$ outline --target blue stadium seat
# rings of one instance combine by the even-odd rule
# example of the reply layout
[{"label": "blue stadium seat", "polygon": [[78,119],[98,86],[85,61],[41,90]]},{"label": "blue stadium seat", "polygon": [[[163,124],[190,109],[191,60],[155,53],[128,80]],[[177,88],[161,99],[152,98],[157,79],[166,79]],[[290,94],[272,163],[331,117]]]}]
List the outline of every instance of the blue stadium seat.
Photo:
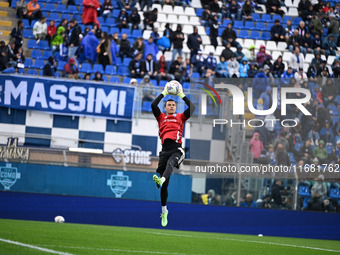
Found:
[{"label": "blue stadium seat", "polygon": [[118,27],[114,27],[110,29],[110,34],[118,33],[119,35],[119,28]]},{"label": "blue stadium seat", "polygon": [[27,71],[27,75],[37,75],[37,71],[33,69],[28,69]]},{"label": "blue stadium seat", "polygon": [[310,197],[311,195],[309,191],[309,187],[308,186],[304,186],[300,185],[298,189],[298,195],[300,195],[302,197]]},{"label": "blue stadium seat", "polygon": [[66,5],[61,4],[57,4],[57,6],[55,9],[53,6],[52,12],[65,13],[67,13],[67,10]]},{"label": "blue stadium seat", "polygon": [[25,69],[23,68],[19,68],[18,71],[19,74],[25,74]]},{"label": "blue stadium seat", "polygon": [[24,29],[32,29],[32,26],[29,25],[29,21],[26,19],[21,20],[23,21]]},{"label": "blue stadium seat", "polygon": [[120,83],[120,78],[115,76],[113,76],[110,78],[110,82],[115,83]]},{"label": "blue stadium seat", "polygon": [[43,69],[44,65],[45,65],[44,60],[40,59],[39,59],[35,60],[35,62],[33,68],[39,69]]},{"label": "blue stadium seat", "polygon": [[337,107],[335,105],[331,104],[329,104],[327,108],[330,109],[330,114],[333,115],[338,115]]},{"label": "blue stadium seat", "polygon": [[293,153],[289,152],[288,153],[288,154],[290,161],[292,164],[296,163],[296,161]]},{"label": "blue stadium seat", "polygon": [[57,71],[63,71],[64,69],[64,67],[67,62],[65,61],[59,61],[57,67]]},{"label": "blue stadium seat", "polygon": [[252,13],[252,17],[253,21],[258,22],[262,20],[259,13]]},{"label": "blue stadium seat", "polygon": [[332,188],[334,189],[330,189],[329,196],[331,198],[336,199],[340,199],[340,190],[338,189]]},{"label": "blue stadium seat", "polygon": [[190,83],[188,82],[184,82],[182,85],[183,89],[185,90],[189,90],[190,88]]},{"label": "blue stadium seat", "polygon": [[105,74],[110,75],[116,75],[116,67],[112,65],[107,65],[105,69]]},{"label": "blue stadium seat", "polygon": [[60,20],[61,19],[65,19],[70,20],[70,14],[65,13],[61,14]]},{"label": "blue stadium seat", "polygon": [[38,45],[37,43],[36,45],[36,43],[35,41],[36,46],[35,44],[34,49],[46,50],[50,50],[51,49],[48,43],[48,41],[41,40]]},{"label": "blue stadium seat", "polygon": [[83,0],[75,0],[75,4],[78,6],[82,6],[83,4]]},{"label": "blue stadium seat", "polygon": [[142,105],[142,111],[145,112],[150,112],[152,111],[151,106],[152,102],[150,101],[144,101]]},{"label": "blue stadium seat", "polygon": [[55,7],[53,3],[46,3],[44,7],[42,5],[41,7],[41,11],[51,12],[55,11]]},{"label": "blue stadium seat", "polygon": [[62,4],[62,0],[52,0],[53,3],[58,4]]},{"label": "blue stadium seat", "polygon": [[107,32],[109,35],[110,28],[107,26],[102,25],[101,28],[102,32]]},{"label": "blue stadium seat", "polygon": [[293,18],[291,16],[287,16],[285,15],[283,19],[283,24],[286,24],[287,22],[287,20],[291,20],[293,24]]},{"label": "blue stadium seat", "polygon": [[340,104],[340,95],[337,95],[335,99],[335,100],[339,106]]},{"label": "blue stadium seat", "polygon": [[104,72],[103,66],[100,64],[94,64],[93,69],[93,73],[99,72],[102,73]]},{"label": "blue stadium seat", "polygon": [[200,78],[200,74],[197,72],[193,72],[190,78]]},{"label": "blue stadium seat", "polygon": [[204,10],[203,8],[199,8],[197,9],[196,10],[196,15],[199,17],[201,17]]},{"label": "blue stadium seat", "polygon": [[33,66],[33,62],[31,58],[26,58],[24,64],[26,69],[27,68],[32,68]]},{"label": "blue stadium seat", "polygon": [[93,73],[92,69],[91,64],[87,63],[83,63],[79,71],[85,73]]},{"label": "blue stadium seat", "polygon": [[107,26],[112,27],[110,28],[115,27],[117,26],[116,21],[114,18],[107,18],[104,24]]},{"label": "blue stadium seat", "polygon": [[67,9],[67,13],[73,14],[77,14],[78,12],[77,6],[73,5],[69,5]]},{"label": "blue stadium seat", "polygon": [[276,14],[274,14],[272,18],[273,23],[276,19],[280,20],[281,24],[283,22],[282,17],[280,15]]},{"label": "blue stadium seat", "polygon": [[335,123],[339,121],[340,117],[336,116],[332,116],[332,122],[334,126],[335,124]]},{"label": "blue stadium seat", "polygon": [[[159,84],[159,87],[165,87],[165,86],[167,82],[166,80],[161,80]],[[183,88],[184,88],[184,87],[183,86]]]},{"label": "blue stadium seat", "polygon": [[333,149],[333,145],[331,145],[327,144],[325,147],[327,151],[328,154],[330,155],[331,154]]},{"label": "blue stadium seat", "polygon": [[39,50],[32,50],[31,57],[33,59],[39,59],[43,56],[41,56],[41,51]]},{"label": "blue stadium seat", "polygon": [[56,78],[60,78],[61,76],[60,72],[56,71],[58,72],[55,72],[55,76]]},{"label": "blue stadium seat", "polygon": [[255,30],[255,26],[253,21],[246,21],[244,27],[249,30]]},{"label": "blue stadium seat", "polygon": [[158,81],[154,79],[150,79],[150,81],[153,85],[154,86],[158,86],[157,82]]},{"label": "blue stadium seat", "polygon": [[126,33],[128,37],[131,37],[131,30],[128,28],[124,28],[121,30],[121,34],[122,34]]},{"label": "blue stadium seat", "polygon": [[123,65],[125,66],[129,66],[130,63],[132,59],[127,57],[125,57],[123,61]]},{"label": "blue stadium seat", "polygon": [[263,14],[262,17],[262,22],[272,22],[272,20],[270,14]]},{"label": "blue stadium seat", "polygon": [[122,83],[126,84],[130,84],[130,82],[131,78],[129,77],[124,77]]},{"label": "blue stadium seat", "polygon": [[32,49],[37,49],[37,46],[36,41],[31,39],[32,40],[28,40],[27,43],[27,48]]},{"label": "blue stadium seat", "polygon": [[52,13],[54,12],[50,13],[49,18],[48,16],[49,20],[55,20],[57,24],[58,21],[59,23],[61,19],[59,17],[59,13]]},{"label": "blue stadium seat", "polygon": [[263,40],[271,40],[271,37],[270,32],[263,32],[261,38]]},{"label": "blue stadium seat", "polygon": [[[218,36],[222,36],[222,34],[225,29],[226,28],[220,27],[220,28],[218,28]],[[209,28],[209,29],[211,29]],[[211,31],[209,30],[209,31]],[[210,34],[210,33],[209,34]]]},{"label": "blue stadium seat", "polygon": [[251,39],[254,39],[259,40],[261,38],[259,32],[257,31],[251,31],[250,36]]},{"label": "blue stadium seat", "polygon": [[103,75],[102,78],[104,82],[108,82],[108,79],[106,75]]},{"label": "blue stadium seat", "polygon": [[43,76],[43,70],[40,70],[38,75],[41,76]]},{"label": "blue stadium seat", "polygon": [[257,22],[255,27],[256,29],[257,30],[262,31],[266,31],[266,27],[265,23],[261,22]]},{"label": "blue stadium seat", "polygon": [[137,38],[142,37],[142,31],[138,29],[134,29],[136,30],[133,30],[132,35],[132,37]]},{"label": "blue stadium seat", "polygon": [[24,29],[23,33],[23,37],[26,38],[30,39],[34,39],[33,32],[31,29]]},{"label": "blue stadium seat", "polygon": [[221,25],[220,27],[227,27],[228,24],[233,22],[230,20],[225,19]]},{"label": "blue stadium seat", "polygon": [[[206,33],[209,37],[210,33],[210,27],[206,27]],[[224,28],[222,28],[220,26],[219,30],[220,28],[222,29]]]},{"label": "blue stadium seat", "polygon": [[73,19],[77,20],[78,23],[82,23],[82,16],[77,14],[75,14],[72,16],[72,20]]},{"label": "blue stadium seat", "polygon": [[249,35],[248,30],[240,30],[238,37],[244,39],[249,39]]},{"label": "blue stadium seat", "polygon": [[116,19],[118,18],[120,10],[118,9],[114,9],[112,13],[112,17]]},{"label": "blue stadium seat", "polygon": [[300,150],[303,145],[303,143],[295,143],[295,148],[297,151],[301,151]]},{"label": "blue stadium seat", "polygon": [[240,21],[236,20],[233,26],[234,29],[244,29],[245,28],[243,22],[244,21]]},{"label": "blue stadium seat", "polygon": [[130,74],[129,68],[127,66],[121,65],[123,66],[119,66],[118,69],[118,75],[123,76],[129,76]]},{"label": "blue stadium seat", "polygon": [[46,50],[45,52],[44,50],[42,57],[40,57],[44,60],[48,60],[49,57],[52,56],[52,51]]},{"label": "blue stadium seat", "polygon": [[300,17],[295,17],[294,20],[293,24],[298,26],[299,24],[302,20],[302,18]]},{"label": "blue stadium seat", "polygon": [[308,204],[311,199],[312,198],[305,197],[303,201],[303,207],[305,210],[308,206]]}]

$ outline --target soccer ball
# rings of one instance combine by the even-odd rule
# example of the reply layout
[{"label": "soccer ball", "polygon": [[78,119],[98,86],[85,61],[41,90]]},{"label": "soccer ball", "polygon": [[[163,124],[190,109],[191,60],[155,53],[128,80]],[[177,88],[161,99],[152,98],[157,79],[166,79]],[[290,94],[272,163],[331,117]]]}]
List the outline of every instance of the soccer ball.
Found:
[{"label": "soccer ball", "polygon": [[168,94],[173,95],[177,95],[181,92],[182,88],[181,84],[177,81],[176,80],[172,80],[167,83],[166,82],[165,89],[168,93]]},{"label": "soccer ball", "polygon": [[64,223],[65,221],[64,217],[60,216],[56,216],[54,219],[55,222],[58,223]]}]

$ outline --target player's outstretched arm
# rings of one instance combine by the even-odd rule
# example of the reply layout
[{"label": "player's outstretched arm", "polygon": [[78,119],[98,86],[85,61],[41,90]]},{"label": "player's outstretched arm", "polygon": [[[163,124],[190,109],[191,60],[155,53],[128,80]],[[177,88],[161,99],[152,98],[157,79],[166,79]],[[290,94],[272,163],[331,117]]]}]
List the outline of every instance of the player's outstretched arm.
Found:
[{"label": "player's outstretched arm", "polygon": [[184,115],[188,118],[190,118],[195,110],[195,105],[187,98],[183,92],[183,90],[181,90],[181,92],[177,95],[182,99],[183,99],[186,104],[189,107],[184,111]]},{"label": "player's outstretched arm", "polygon": [[161,112],[158,106],[159,103],[168,93],[164,90],[159,96],[155,98],[151,105],[152,110],[154,115],[156,118],[160,116]]}]

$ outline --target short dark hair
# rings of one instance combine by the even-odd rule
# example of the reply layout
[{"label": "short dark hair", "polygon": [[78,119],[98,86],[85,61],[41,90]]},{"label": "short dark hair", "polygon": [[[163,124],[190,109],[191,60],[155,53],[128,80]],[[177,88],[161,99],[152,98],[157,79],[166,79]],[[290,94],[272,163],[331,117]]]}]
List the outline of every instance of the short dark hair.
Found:
[{"label": "short dark hair", "polygon": [[173,99],[169,99],[165,102],[165,106],[166,106],[168,102],[175,102],[176,103]]}]

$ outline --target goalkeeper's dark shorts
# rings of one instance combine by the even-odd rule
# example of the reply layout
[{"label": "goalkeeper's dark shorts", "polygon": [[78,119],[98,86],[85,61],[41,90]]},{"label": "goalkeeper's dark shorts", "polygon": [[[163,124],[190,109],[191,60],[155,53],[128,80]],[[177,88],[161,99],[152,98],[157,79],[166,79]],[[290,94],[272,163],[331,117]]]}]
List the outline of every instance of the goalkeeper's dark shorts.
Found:
[{"label": "goalkeeper's dark shorts", "polygon": [[161,151],[159,155],[159,162],[158,167],[156,171],[158,173],[162,176],[167,168],[167,165],[170,169],[171,173],[174,167],[179,168],[179,166],[183,161],[185,157],[185,153],[182,147],[178,147],[168,151]]}]

